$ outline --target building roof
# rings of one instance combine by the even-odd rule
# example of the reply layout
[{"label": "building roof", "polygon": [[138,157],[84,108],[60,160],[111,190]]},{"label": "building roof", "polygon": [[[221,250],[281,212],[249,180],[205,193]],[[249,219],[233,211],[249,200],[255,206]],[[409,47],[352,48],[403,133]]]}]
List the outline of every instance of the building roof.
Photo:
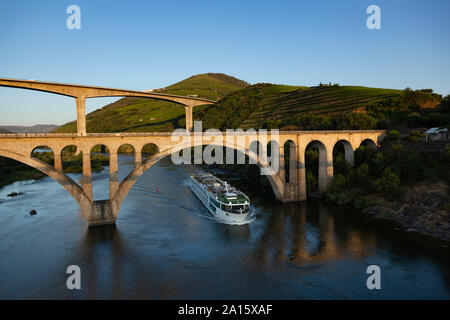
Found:
[{"label": "building roof", "polygon": [[446,132],[449,130],[446,128],[441,128],[437,127],[435,128],[430,128],[427,132],[426,130],[425,134],[437,134],[442,132]]}]

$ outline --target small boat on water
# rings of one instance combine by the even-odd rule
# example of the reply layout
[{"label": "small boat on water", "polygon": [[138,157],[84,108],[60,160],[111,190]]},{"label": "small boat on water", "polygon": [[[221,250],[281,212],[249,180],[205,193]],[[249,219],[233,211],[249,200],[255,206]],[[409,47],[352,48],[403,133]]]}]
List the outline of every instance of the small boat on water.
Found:
[{"label": "small boat on water", "polygon": [[200,200],[217,220],[217,221],[230,224],[237,224],[244,223],[247,218],[251,215],[250,199],[242,192],[234,188],[224,181],[207,172],[202,172],[200,173],[190,175],[191,181],[191,190]]}]

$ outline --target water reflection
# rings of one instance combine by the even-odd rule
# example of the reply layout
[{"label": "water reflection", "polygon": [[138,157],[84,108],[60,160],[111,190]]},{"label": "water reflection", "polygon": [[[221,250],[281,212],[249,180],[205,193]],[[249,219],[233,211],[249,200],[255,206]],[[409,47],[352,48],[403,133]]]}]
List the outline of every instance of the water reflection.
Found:
[{"label": "water reflection", "polygon": [[[124,203],[116,226],[106,226],[89,229],[80,216],[76,203],[57,183],[47,179],[37,183],[24,183],[22,189],[27,195],[12,200],[5,197],[15,186],[0,189],[0,279],[0,298],[179,298],[259,299],[270,298],[450,298],[449,250],[445,243],[425,237],[395,229],[391,224],[368,218],[348,208],[332,206],[314,201],[292,204],[280,204],[267,201],[257,194],[250,195],[257,210],[257,219],[249,225],[231,226],[218,223],[206,218],[208,213],[196,197],[182,183],[194,168],[170,165],[166,160],[147,171],[136,183]],[[371,264],[379,264],[383,273],[383,291],[369,292],[364,284],[367,278],[366,267]],[[82,271],[82,291],[70,291],[65,288],[66,269],[69,264],[78,264]],[[133,165],[127,157],[120,157],[119,176],[126,176],[124,170]],[[37,216],[29,217],[26,213],[31,204],[39,204]],[[104,183],[104,187],[98,186],[100,193],[109,185],[99,173],[97,182]],[[34,266],[32,273],[23,266]],[[154,192],[158,186],[160,193]]]}]

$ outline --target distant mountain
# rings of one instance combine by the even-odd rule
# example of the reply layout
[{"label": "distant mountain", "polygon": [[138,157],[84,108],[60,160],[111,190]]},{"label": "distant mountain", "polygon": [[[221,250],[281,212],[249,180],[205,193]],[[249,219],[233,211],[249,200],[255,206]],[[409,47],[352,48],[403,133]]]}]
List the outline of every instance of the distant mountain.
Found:
[{"label": "distant mountain", "polygon": [[11,133],[48,133],[53,131],[60,126],[56,125],[47,125],[39,124],[41,125],[27,126],[0,126],[0,129],[3,129]]},{"label": "distant mountain", "polygon": [[[185,123],[185,111],[183,107],[177,104],[165,101],[142,98],[135,98],[130,97],[123,98],[100,109],[94,111],[87,115],[87,128],[88,132],[137,132],[160,131],[173,131],[175,128],[184,127]],[[218,100],[229,94],[250,85],[246,82],[238,79],[221,73],[208,73],[196,75],[164,88],[156,89],[155,92],[186,96],[187,95],[194,95],[212,100]],[[62,126],[56,129],[55,132],[76,132],[76,120]],[[208,106],[195,107],[196,111],[204,108]]]},{"label": "distant mountain", "polygon": [[5,129],[1,128],[0,129],[0,134],[11,133],[11,132]]}]

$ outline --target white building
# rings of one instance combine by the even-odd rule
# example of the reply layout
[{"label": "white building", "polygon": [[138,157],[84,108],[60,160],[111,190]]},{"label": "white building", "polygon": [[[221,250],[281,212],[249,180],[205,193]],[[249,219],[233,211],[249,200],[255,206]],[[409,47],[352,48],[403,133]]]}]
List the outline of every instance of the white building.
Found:
[{"label": "white building", "polygon": [[425,138],[427,142],[431,141],[448,140],[449,137],[447,128],[432,128],[425,132]]}]

